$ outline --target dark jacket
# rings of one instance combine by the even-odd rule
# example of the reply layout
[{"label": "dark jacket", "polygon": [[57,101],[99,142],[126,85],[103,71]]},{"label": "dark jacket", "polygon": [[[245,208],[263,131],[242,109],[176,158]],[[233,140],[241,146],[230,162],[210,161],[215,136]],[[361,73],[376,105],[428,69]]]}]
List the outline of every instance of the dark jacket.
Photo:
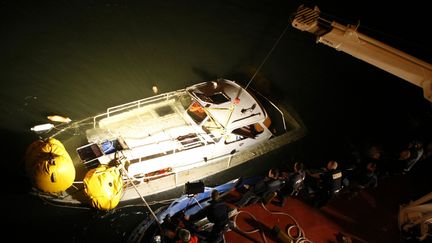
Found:
[{"label": "dark jacket", "polygon": [[336,169],[334,170],[330,170],[325,172],[321,175],[323,190],[331,194],[339,192],[342,187],[342,181],[343,179],[341,170]]},{"label": "dark jacket", "polygon": [[190,219],[194,221],[206,217],[212,223],[214,223],[213,230],[223,230],[224,226],[228,223],[229,219],[228,217],[229,209],[228,205],[227,205],[222,201],[216,200],[218,201],[210,200],[209,205],[197,213],[193,215],[190,216]]}]

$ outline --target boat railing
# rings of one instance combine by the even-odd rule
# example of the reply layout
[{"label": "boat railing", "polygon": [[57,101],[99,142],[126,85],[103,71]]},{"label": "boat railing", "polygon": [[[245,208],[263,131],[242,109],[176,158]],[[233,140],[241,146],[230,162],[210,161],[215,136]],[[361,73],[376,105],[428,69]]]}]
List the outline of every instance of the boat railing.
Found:
[{"label": "boat railing", "polygon": [[[183,165],[175,168],[175,170],[170,170],[163,173],[151,175],[142,174],[138,174],[131,177],[133,181],[132,183],[136,183],[139,184],[147,182],[154,180],[159,179],[162,177],[169,176],[174,176],[175,180],[175,187],[179,186],[177,179],[179,176],[179,174],[189,169],[194,167],[199,164],[204,162],[208,164],[214,163],[220,160],[227,159],[231,160],[229,159],[233,156],[231,153],[220,155],[209,159],[204,161],[197,161],[186,164]],[[225,166],[230,166],[228,162]],[[127,187],[130,185],[126,184],[125,186]]]},{"label": "boat railing", "polygon": [[69,137],[72,133],[74,136],[80,134],[80,130],[83,130],[85,126],[86,127],[90,128],[93,124],[94,122],[92,121],[93,117],[88,117],[83,119],[69,123],[63,123],[59,124],[54,127],[55,129],[49,130],[51,131],[44,133],[46,134],[41,135],[41,137],[46,138],[50,137],[54,138],[58,138],[60,139]]},{"label": "boat railing", "polygon": [[283,113],[280,109],[280,108],[276,106],[273,102],[264,96],[262,97],[267,100],[279,113],[281,116],[285,132],[287,129],[286,124],[285,117]]},{"label": "boat railing", "polygon": [[104,118],[112,116],[119,113],[124,112],[131,110],[137,109],[145,105],[147,105],[163,101],[167,101],[173,97],[179,96],[179,94],[184,93],[185,93],[185,89],[181,89],[179,90],[161,94],[155,96],[149,97],[134,101],[115,106],[108,108],[106,113],[100,114],[93,117],[94,129],[97,125],[97,121]]},{"label": "boat railing", "polygon": [[282,123],[283,121],[283,126],[285,131],[287,130],[285,117],[283,112],[281,111],[279,107],[278,107],[270,100],[265,96],[258,91],[254,89],[253,90],[254,92],[259,95],[266,101],[276,110],[277,110],[281,117]]},{"label": "boat railing", "polygon": [[164,156],[191,149],[198,147],[206,146],[212,143],[208,141],[203,137],[203,134],[197,133],[193,134],[197,136],[183,138],[177,137],[159,141],[156,143],[151,143],[141,144],[128,149],[140,150],[144,150],[146,147],[151,146],[157,144],[159,145],[165,142],[175,141],[175,146],[172,147],[164,151],[160,151],[154,154],[151,154],[138,158],[139,162],[146,161],[146,160]]},{"label": "boat railing", "polygon": [[[155,142],[144,144],[139,145],[135,147],[133,147],[134,149],[139,148],[145,147],[150,145],[159,144],[164,143],[162,142],[177,141],[179,145],[179,146],[175,148],[174,149],[174,150],[179,149],[185,149],[193,147],[195,147],[200,144],[207,144],[206,140],[200,136],[201,134],[196,133],[197,137],[186,138],[181,140],[179,140],[179,137],[162,140]],[[197,139],[198,137],[198,141]]]}]

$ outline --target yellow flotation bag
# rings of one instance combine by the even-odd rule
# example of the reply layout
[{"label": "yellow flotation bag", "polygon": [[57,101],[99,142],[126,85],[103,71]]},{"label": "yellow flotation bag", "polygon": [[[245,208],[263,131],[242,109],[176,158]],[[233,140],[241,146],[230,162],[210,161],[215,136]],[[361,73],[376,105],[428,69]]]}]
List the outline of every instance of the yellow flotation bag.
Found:
[{"label": "yellow flotation bag", "polygon": [[42,191],[53,193],[64,191],[72,185],[75,179],[75,169],[72,161],[67,151],[61,142],[53,138],[50,138],[46,140],[39,140],[32,143],[27,149],[25,156],[26,173],[32,181],[35,187]]},{"label": "yellow flotation bag", "polygon": [[109,167],[105,165],[99,165],[98,167],[90,170],[86,173],[84,180],[84,186],[85,192],[90,199],[92,206],[98,209],[103,210],[110,210],[116,207],[120,200],[122,196],[123,188],[123,182],[121,174],[119,168],[115,167]]}]

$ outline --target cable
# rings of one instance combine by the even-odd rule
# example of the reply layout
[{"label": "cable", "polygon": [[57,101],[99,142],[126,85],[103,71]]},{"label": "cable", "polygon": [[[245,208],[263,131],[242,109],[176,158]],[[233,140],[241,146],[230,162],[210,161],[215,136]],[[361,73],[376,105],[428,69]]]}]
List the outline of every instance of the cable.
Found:
[{"label": "cable", "polygon": [[[297,243],[310,242],[312,242],[311,240],[307,239],[304,231],[300,226],[296,219],[294,217],[287,213],[283,212],[278,212],[270,211],[262,202],[261,205],[263,208],[265,210],[271,214],[276,214],[285,215],[292,219],[294,221],[294,225],[291,226],[287,228],[287,235],[293,239]],[[294,236],[289,232],[296,227],[298,230],[298,236]]]},{"label": "cable", "polygon": [[265,63],[282,38],[286,32],[290,25],[290,23],[287,24],[287,25],[280,35],[276,41],[273,45],[269,52],[268,52],[266,56],[259,66],[254,74],[251,78],[248,83],[245,87],[246,90],[250,84],[257,74],[262,67]]},{"label": "cable", "polygon": [[238,211],[237,215],[236,213],[233,220],[234,222],[234,227],[238,230],[246,234],[251,234],[253,233],[260,232],[263,239],[265,243],[267,243],[267,240],[264,233],[263,229],[260,228],[260,227],[250,231],[246,231],[239,228],[236,223],[237,217],[240,213],[245,213],[252,217],[256,222],[260,222],[254,217],[254,215],[246,211]]}]

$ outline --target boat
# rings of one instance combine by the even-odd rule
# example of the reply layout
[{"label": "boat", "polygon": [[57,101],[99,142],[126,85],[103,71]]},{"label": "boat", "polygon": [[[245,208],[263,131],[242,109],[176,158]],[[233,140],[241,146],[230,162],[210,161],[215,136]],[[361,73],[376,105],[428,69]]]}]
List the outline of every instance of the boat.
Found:
[{"label": "boat", "polygon": [[[87,205],[103,210],[110,210],[120,203],[138,199],[161,192],[181,187],[186,183],[200,180],[245,163],[252,159],[302,138],[306,133],[306,128],[293,109],[283,104],[276,104],[257,91],[251,88],[247,89],[234,81],[226,79],[218,79],[211,81],[201,82],[179,90],[161,94],[108,108],[106,112],[82,120],[59,124],[55,128],[39,134],[41,140],[37,141],[37,146],[30,145],[26,155],[27,173],[31,175],[34,186],[32,193],[52,202]],[[63,153],[57,154],[46,148],[46,144],[55,143]],[[61,158],[64,164],[73,164],[73,172],[68,172],[60,167]],[[61,182],[62,177],[67,178],[67,182]],[[70,170],[70,166],[64,166]]]}]

